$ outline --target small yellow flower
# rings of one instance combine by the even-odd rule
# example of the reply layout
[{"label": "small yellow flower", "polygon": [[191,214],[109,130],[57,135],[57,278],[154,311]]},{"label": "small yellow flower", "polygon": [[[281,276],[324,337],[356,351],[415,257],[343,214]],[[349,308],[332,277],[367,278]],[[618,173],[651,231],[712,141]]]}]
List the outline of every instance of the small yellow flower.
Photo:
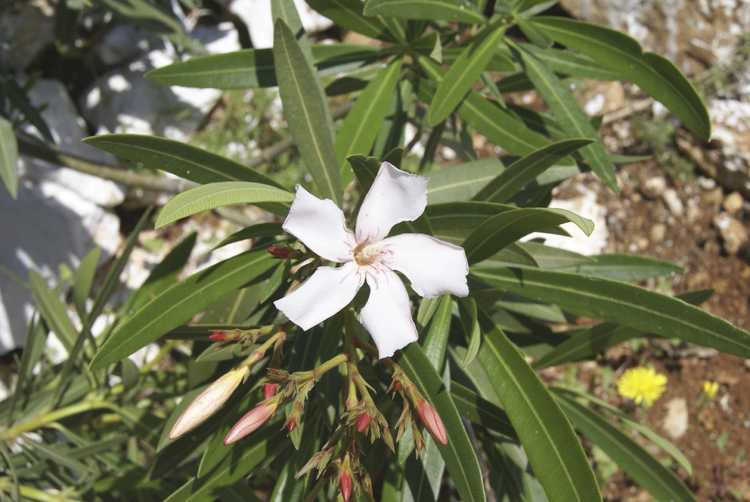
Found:
[{"label": "small yellow flower", "polygon": [[617,382],[617,389],[619,394],[624,397],[631,399],[638,405],[642,404],[649,408],[664,393],[667,380],[666,376],[658,373],[651,368],[640,367],[627,370]]},{"label": "small yellow flower", "polygon": [[715,398],[718,392],[719,388],[719,383],[715,381],[703,381],[703,391],[706,396],[710,399]]}]

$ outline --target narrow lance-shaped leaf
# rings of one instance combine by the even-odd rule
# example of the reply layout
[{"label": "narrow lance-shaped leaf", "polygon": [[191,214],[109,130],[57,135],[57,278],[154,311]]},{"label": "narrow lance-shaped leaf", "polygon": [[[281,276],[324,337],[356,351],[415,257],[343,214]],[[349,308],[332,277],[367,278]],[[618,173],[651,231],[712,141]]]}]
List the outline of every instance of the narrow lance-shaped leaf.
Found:
[{"label": "narrow lance-shaped leaf", "polygon": [[76,272],[73,287],[73,298],[75,306],[80,318],[83,319],[86,314],[86,303],[90,294],[101,252],[100,248],[94,248],[83,258]]},{"label": "narrow lance-shaped leaf", "polygon": [[558,394],[557,401],[571,421],[574,427],[601,449],[635,481],[651,493],[656,500],[683,501],[691,501],[695,500],[691,492],[674,473],[665,467],[647,451],[637,443],[596,413],[563,394]]},{"label": "narrow lance-shaped leaf", "polygon": [[429,174],[427,194],[429,205],[444,203],[467,201],[476,196],[479,191],[506,169],[498,159],[490,158],[446,167]]},{"label": "narrow lance-shaped leaf", "polygon": [[32,269],[29,274],[30,283],[32,294],[42,316],[49,327],[67,350],[70,351],[74,344],[78,334],[68,315],[66,306],[60,299],[56,290],[50,289],[42,276]]},{"label": "narrow lance-shaped leaf", "polygon": [[[592,359],[609,348],[631,339],[650,336],[652,335],[626,326],[619,326],[615,323],[605,322],[592,327],[572,330],[567,339],[533,363],[534,368],[541,368],[588,359]],[[696,296],[694,291],[676,297],[692,304],[699,304],[703,298]]]},{"label": "narrow lance-shaped leaf", "polygon": [[16,198],[18,185],[17,162],[18,154],[17,145],[12,125],[4,118],[0,116],[0,178],[3,182],[11,197]]},{"label": "narrow lance-shaped leaf", "polygon": [[[475,92],[470,91],[458,111],[460,117],[472,127],[485,136],[492,142],[506,150],[511,154],[522,155],[528,154],[549,144],[549,140],[544,136],[528,128],[517,116]],[[420,55],[416,57],[420,65],[431,79],[439,83],[443,81],[444,75],[438,64],[426,56]]]},{"label": "narrow lance-shaped leaf", "polygon": [[382,37],[386,30],[382,22],[375,17],[368,17],[363,14],[363,2],[360,0],[308,0],[308,4],[319,13],[333,21],[336,25],[373,38],[377,38]]},{"label": "narrow lance-shaped leaf", "polygon": [[140,163],[146,168],[166,171],[188,180],[201,184],[225,181],[250,181],[280,187],[274,180],[248,167],[223,157],[184,143],[153,136],[130,134],[109,134],[86,138],[84,142],[124,159]]},{"label": "narrow lance-shaped leaf", "polygon": [[301,19],[297,11],[294,0],[275,0],[271,2],[272,20],[275,23],[277,19],[281,19],[290,29],[295,36],[302,51],[311,65],[315,64],[311,49],[311,44],[309,38],[305,32]]},{"label": "narrow lance-shaped leaf", "polygon": [[452,315],[453,301],[450,295],[443,295],[437,299],[437,307],[430,323],[428,331],[421,344],[425,355],[432,364],[436,371],[441,372],[444,364],[447,347]]},{"label": "narrow lance-shaped leaf", "polygon": [[478,358],[494,385],[494,389],[526,452],[531,466],[542,485],[551,502],[593,502],[601,499],[595,479],[583,450],[569,422],[543,384],[526,362],[523,356],[499,328],[495,327],[489,332],[485,333],[484,342],[478,354]]},{"label": "narrow lance-shaped leaf", "polygon": [[[165,85],[176,85],[188,87],[224,89],[241,89],[275,87],[277,83],[272,49],[244,49],[238,51],[199,57],[165,66],[146,73],[146,78]],[[342,70],[354,63],[369,63],[380,57],[380,48],[372,46],[342,43],[334,45],[312,45],[311,50],[315,65],[319,70],[330,69],[330,71]]]},{"label": "narrow lance-shaped leaf", "polygon": [[263,184],[251,182],[232,181],[226,182],[209,183],[180,193],[168,201],[159,213],[154,226],[159,228],[185,217],[201,212],[228,205],[247,203],[248,204],[271,203],[290,203],[293,198],[293,194],[275,187]]},{"label": "narrow lance-shaped leaf", "polygon": [[579,137],[590,138],[596,142],[580,150],[582,156],[590,165],[592,170],[611,188],[617,192],[618,188],[613,166],[604,147],[598,139],[598,133],[590,123],[588,118],[578,105],[574,97],[556,75],[551,71],[537,58],[523,49],[518,50],[527,75],[546,102],[562,127]]},{"label": "narrow lance-shaped leaf", "polygon": [[638,42],[625,34],[603,27],[560,17],[541,17],[529,20],[557,42],[585,54],[604,67],[616,72],[619,78],[630,80],[656,99],[661,102],[684,122],[686,126],[704,140],[710,139],[711,126],[705,104],[693,86],[671,62],[653,53],[643,52]]},{"label": "narrow lance-shaped leaf", "polygon": [[443,21],[460,21],[477,24],[485,21],[484,17],[470,4],[461,0],[368,0],[365,5],[364,14],[370,16],[379,15],[415,19]]},{"label": "narrow lance-shaped leaf", "polygon": [[445,386],[420,347],[417,343],[412,343],[403,350],[399,359],[399,363],[425,396],[436,409],[445,426],[448,437],[447,445],[437,445],[462,501],[485,501],[484,485],[478,460],[455,405]]},{"label": "narrow lance-shaped leaf", "polygon": [[445,74],[442,81],[439,85],[431,102],[428,114],[428,124],[433,126],[445,119],[456,107],[479,78],[497,49],[498,43],[505,31],[505,25],[491,25],[486,28],[484,32],[480,33],[472,43],[464,49]]},{"label": "narrow lance-shaped leaf", "polygon": [[336,161],[330,116],[318,78],[312,67],[307,61],[294,36],[282,20],[277,20],[274,27],[274,54],[277,78],[285,116],[291,134],[300,152],[303,161],[314,181],[320,196],[331,199],[340,204],[341,200],[341,189],[338,165]]},{"label": "narrow lance-shaped leaf", "polygon": [[565,310],[575,314],[614,322],[646,332],[669,338],[678,338],[682,340],[744,357],[750,357],[750,334],[725,321],[681,300],[649,291],[643,288],[615,281],[545,270],[490,267],[472,270],[474,276],[494,288],[504,291],[511,291],[529,299],[556,304]]},{"label": "narrow lance-shaped leaf", "polygon": [[122,321],[116,330],[101,347],[91,364],[95,368],[102,368],[131,354],[140,348],[156,340],[170,330],[179,326],[231,291],[235,290],[266,272],[274,265],[274,261],[265,250],[244,253],[224,261],[191,276],[182,282],[172,286],[145,304],[133,314]]},{"label": "narrow lance-shaped leaf", "polygon": [[464,247],[470,264],[479,262],[491,256],[504,247],[514,242],[525,235],[537,231],[542,231],[569,222],[575,223],[586,235],[590,235],[593,230],[593,222],[567,210],[544,208],[524,208],[506,211],[486,220],[467,237],[464,243]]},{"label": "narrow lance-shaped leaf", "polygon": [[515,162],[490,182],[476,195],[474,199],[498,202],[505,202],[509,200],[544,171],[571,153],[592,142],[588,139],[570,139],[551,144],[524,157]]},{"label": "narrow lance-shaped leaf", "polygon": [[380,125],[385,119],[391,108],[400,74],[402,60],[398,58],[393,62],[374,79],[367,86],[361,93],[339,129],[336,139],[336,156],[341,169],[341,174],[345,185],[350,181],[352,176],[346,160],[349,156],[355,154],[368,155],[377,137]]}]

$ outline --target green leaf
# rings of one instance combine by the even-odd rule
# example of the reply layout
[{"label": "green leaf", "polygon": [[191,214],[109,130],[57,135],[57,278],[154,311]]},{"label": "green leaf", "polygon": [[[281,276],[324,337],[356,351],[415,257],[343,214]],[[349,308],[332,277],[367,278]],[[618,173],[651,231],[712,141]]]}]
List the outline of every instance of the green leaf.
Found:
[{"label": "green leaf", "polygon": [[568,211],[560,209],[538,208],[524,208],[507,211],[486,220],[473,231],[465,240],[464,247],[470,264],[478,262],[488,258],[507,245],[530,233],[570,222],[575,223],[586,235],[590,235],[594,226],[593,222]]},{"label": "green leaf", "polygon": [[355,154],[368,155],[375,141],[379,131],[379,126],[385,119],[391,109],[397,84],[399,80],[402,60],[398,58],[393,62],[374,79],[367,86],[357,99],[354,105],[343,122],[337,134],[335,146],[338,164],[341,168],[341,173],[345,186],[351,178],[351,171],[347,169],[346,159],[351,155]]},{"label": "green leaf", "polygon": [[[653,335],[625,326],[619,326],[615,323],[605,322],[589,328],[574,329],[568,332],[568,337],[553,349],[534,362],[533,367],[541,368],[588,359],[592,359],[609,348],[631,339]],[[703,298],[694,294],[697,292],[689,292],[676,297],[691,304],[699,304]]]},{"label": "green leaf", "polygon": [[182,282],[169,287],[120,323],[115,331],[102,346],[90,365],[94,368],[102,368],[127,356],[142,347],[156,340],[168,331],[181,325],[225,295],[260,276],[274,265],[274,260],[263,250],[244,253],[215,265],[203,271],[194,274]]},{"label": "green leaf", "polygon": [[478,227],[487,220],[499,214],[515,209],[514,206],[494,203],[470,201],[472,202],[457,202],[433,205],[427,207],[426,214],[433,235],[441,239],[460,244]]},{"label": "green leaf", "polygon": [[57,292],[49,288],[47,283],[41,275],[32,269],[29,273],[30,286],[35,303],[39,310],[41,315],[51,330],[59,340],[69,353],[77,340],[78,334],[73,324],[68,315],[66,305],[61,301]]},{"label": "green leaf", "polygon": [[319,13],[333,21],[335,25],[364,35],[373,38],[381,38],[384,34],[386,30],[382,22],[376,18],[363,15],[363,5],[361,0],[308,0],[308,4]]},{"label": "green leaf", "polygon": [[198,476],[190,479],[167,498],[165,502],[191,502],[216,500],[216,490],[233,485],[244,478],[255,468],[263,462],[274,458],[281,450],[278,443],[279,433],[266,428],[255,432],[248,440],[238,443],[235,447],[236,453],[227,456],[213,469],[204,476]]},{"label": "green leaf", "polygon": [[459,309],[462,323],[465,335],[468,342],[466,353],[462,362],[462,366],[466,366],[470,364],[478,354],[482,338],[481,333],[481,329],[479,324],[477,302],[473,297],[459,299]]},{"label": "green leaf", "polygon": [[618,80],[619,76],[616,72],[604,68],[599,64],[587,56],[568,50],[549,48],[543,49],[527,44],[522,44],[522,47],[530,52],[542,61],[553,71],[558,74],[567,75],[577,77],[608,81]]},{"label": "green leaf", "polygon": [[17,165],[18,155],[17,144],[12,125],[4,118],[0,116],[0,178],[3,182],[11,197],[15,199],[17,195],[18,183]]},{"label": "green leaf", "polygon": [[297,39],[299,45],[306,57],[309,63],[313,65],[314,61],[311,49],[311,44],[309,38],[305,32],[302,22],[296,8],[293,0],[275,0],[271,2],[272,20],[275,23],[277,19],[281,19],[290,29]]},{"label": "green leaf", "polygon": [[485,70],[497,47],[499,41],[505,33],[505,25],[496,26],[489,26],[473,40],[471,44],[466,47],[444,75],[431,102],[427,119],[429,125],[434,126],[449,116]]},{"label": "green leaf", "polygon": [[102,251],[98,248],[94,248],[83,258],[76,272],[73,287],[73,301],[80,318],[83,319],[86,314],[86,302],[90,295],[96,271]]},{"label": "green leaf", "polygon": [[[42,323],[37,315],[33,315],[29,322],[25,344],[17,372],[17,378],[14,391],[11,399],[7,416],[7,424],[12,424],[17,403],[21,397],[30,397],[27,388],[32,377],[34,368],[44,352],[47,338],[47,330],[43,327]],[[33,396],[38,399],[36,395]]]},{"label": "green leaf", "polygon": [[581,446],[569,422],[543,384],[526,362],[523,356],[499,328],[495,327],[492,331],[485,333],[485,340],[479,352],[478,358],[493,383],[496,394],[519,437],[528,456],[529,462],[550,500],[566,502],[574,501],[587,502],[601,500],[595,479]]},{"label": "green leaf", "polygon": [[[465,99],[458,111],[460,117],[489,140],[512,154],[525,155],[545,146],[551,142],[546,137],[530,129],[517,116],[472,90]],[[418,62],[430,78],[438,83],[442,82],[443,74],[438,64],[424,56],[418,56]]]},{"label": "green leaf", "polygon": [[[162,67],[146,73],[145,77],[161,84],[200,88],[231,89],[241,89],[277,86],[273,53],[272,49],[245,49],[239,51],[200,57]],[[317,69],[341,70],[352,63],[366,63],[374,61],[379,55],[379,47],[353,44],[336,44],[335,46],[321,45],[313,45],[311,50]]]},{"label": "green leaf", "polygon": [[330,116],[317,75],[305,58],[293,34],[282,20],[277,20],[274,29],[274,56],[276,64],[276,74],[285,115],[290,132],[300,152],[303,162],[314,180],[319,196],[330,199],[340,205],[341,201],[341,189],[338,165],[336,161]]},{"label": "green leaf", "polygon": [[192,232],[173,248],[162,260],[159,264],[155,266],[145,281],[130,297],[124,311],[129,314],[137,310],[144,304],[155,297],[164,290],[177,282],[178,276],[189,259],[197,239],[197,234]]},{"label": "green leaf", "polygon": [[290,203],[295,196],[291,193],[273,186],[253,182],[231,181],[210,183],[188,190],[177,195],[167,202],[157,216],[154,228],[159,228],[178,220],[200,212],[209,210],[228,205],[238,204],[281,203]]},{"label": "green leaf", "polygon": [[593,141],[586,139],[571,139],[557,142],[536,151],[516,161],[490,182],[476,195],[474,199],[498,202],[507,202],[529,183],[535,179],[547,169],[568,155]]},{"label": "green leaf", "polygon": [[437,307],[430,323],[428,331],[421,344],[425,355],[437,372],[441,372],[444,364],[450,331],[453,303],[451,296],[447,294],[437,298]]},{"label": "green leaf", "polygon": [[537,17],[530,21],[537,26],[556,42],[581,52],[604,67],[617,73],[618,78],[634,82],[647,93],[662,103],[676,115],[695,133],[703,140],[708,141],[711,135],[711,124],[703,101],[692,85],[671,62],[653,53],[644,53],[637,41],[627,35],[607,28],[559,17]]},{"label": "green leaf", "polygon": [[437,445],[462,501],[470,501],[482,502],[486,499],[480,467],[474,450],[462,422],[456,406],[441,379],[418,344],[412,343],[402,350],[398,362],[421,391],[437,410],[446,428],[448,439],[448,445]]},{"label": "green leaf", "polygon": [[541,268],[555,268],[572,267],[581,264],[594,263],[592,258],[581,254],[535,242],[522,242],[517,245],[528,253]]},{"label": "green leaf", "polygon": [[462,416],[474,423],[481,426],[510,438],[517,439],[516,433],[506,413],[500,408],[494,404],[480,397],[477,393],[455,381],[451,381],[451,394],[458,409]]},{"label": "green leaf", "polygon": [[484,23],[485,19],[472,5],[462,0],[367,0],[364,10],[365,15],[372,16],[378,15],[401,18],[443,21],[459,21],[476,24]]},{"label": "green leaf", "polygon": [[737,328],[729,323],[679,299],[658,294],[639,287],[615,281],[586,277],[573,274],[536,269],[498,268],[475,269],[472,274],[492,287],[505,291],[511,291],[529,299],[555,304],[572,313],[613,322],[667,338],[677,338],[695,344],[711,347],[721,351],[750,358],[750,333]]},{"label": "green leaf", "polygon": [[670,262],[644,257],[619,254],[609,254],[589,257],[590,261],[576,264],[571,266],[562,267],[557,270],[595,277],[630,282],[634,282],[657,277],[666,276],[682,272],[682,268]]},{"label": "green leaf", "polygon": [[428,175],[428,187],[427,192],[429,205],[444,203],[466,201],[472,198],[489,182],[506,169],[498,159],[491,158],[445,167]]},{"label": "green leaf", "polygon": [[600,448],[636,482],[648,491],[657,500],[684,501],[691,501],[695,500],[692,494],[677,476],[658,461],[647,451],[598,414],[585,407],[563,394],[557,394],[557,401],[571,421],[575,428]]},{"label": "green leaf", "polygon": [[124,159],[140,163],[145,168],[162,170],[200,184],[225,181],[250,181],[280,187],[280,185],[268,177],[244,165],[187,144],[154,136],[130,134],[108,134],[83,139],[86,143]]},{"label": "green leaf", "polygon": [[616,191],[618,190],[614,169],[606,151],[598,138],[597,132],[579,106],[574,97],[557,76],[538,59],[527,51],[520,49],[519,53],[527,75],[542,96],[561,126],[575,136],[595,140],[596,142],[580,150],[581,155],[597,175],[611,188]]},{"label": "green leaf", "polygon": [[281,224],[277,223],[259,223],[240,230],[228,236],[215,246],[213,249],[214,250],[233,243],[248,239],[255,239],[265,237],[271,237],[282,234],[283,230]]}]

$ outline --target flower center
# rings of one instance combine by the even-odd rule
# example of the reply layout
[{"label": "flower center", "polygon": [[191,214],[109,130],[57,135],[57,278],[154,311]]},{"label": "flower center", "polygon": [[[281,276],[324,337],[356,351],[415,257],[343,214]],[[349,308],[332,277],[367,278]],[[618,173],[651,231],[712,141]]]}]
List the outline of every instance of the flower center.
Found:
[{"label": "flower center", "polygon": [[360,266],[368,266],[374,264],[379,258],[381,253],[377,246],[371,244],[365,241],[356,245],[353,251],[354,261]]}]

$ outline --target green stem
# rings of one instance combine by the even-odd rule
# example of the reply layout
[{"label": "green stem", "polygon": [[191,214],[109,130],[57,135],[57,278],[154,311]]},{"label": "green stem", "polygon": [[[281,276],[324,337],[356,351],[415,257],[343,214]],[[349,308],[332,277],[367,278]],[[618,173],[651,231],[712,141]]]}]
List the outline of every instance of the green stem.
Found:
[{"label": "green stem", "polygon": [[55,410],[21,423],[15,426],[0,432],[0,441],[6,441],[15,439],[20,435],[46,426],[49,424],[68,417],[101,408],[111,409],[112,405],[106,402],[98,400],[92,400],[90,401],[85,401]]}]

